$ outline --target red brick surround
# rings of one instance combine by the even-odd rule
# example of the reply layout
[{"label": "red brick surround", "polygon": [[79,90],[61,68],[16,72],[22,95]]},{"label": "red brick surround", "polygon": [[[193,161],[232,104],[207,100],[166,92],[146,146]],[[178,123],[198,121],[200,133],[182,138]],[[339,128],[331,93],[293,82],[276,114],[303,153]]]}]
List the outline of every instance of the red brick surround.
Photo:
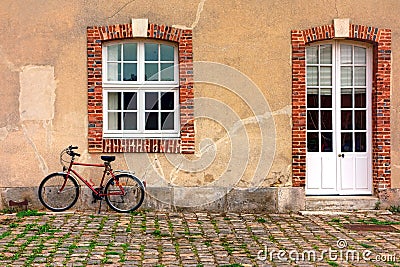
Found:
[{"label": "red brick surround", "polygon": [[194,116],[193,111],[194,103],[193,80],[192,30],[188,29],[179,29],[163,25],[149,24],[148,27],[147,37],[149,38],[170,41],[178,43],[179,65],[179,86],[180,108],[180,121],[181,125],[180,138],[156,139],[107,139],[103,138],[103,129],[102,64],[102,44],[106,41],[132,38],[132,24],[120,24],[122,25],[101,26],[87,27],[87,57],[88,79],[88,142],[89,152],[157,152],[180,153],[194,153]]},{"label": "red brick surround", "polygon": [[[372,111],[372,143],[373,187],[375,191],[385,189],[391,187],[391,151],[390,114],[391,60],[391,30],[350,24],[350,40],[372,43],[374,47],[373,60]],[[305,186],[306,178],[306,86],[305,77],[306,73],[305,50],[307,44],[312,42],[326,40],[335,38],[334,25],[326,25],[320,27],[304,30],[293,30],[291,34],[292,38],[292,119],[293,123],[292,134],[292,169],[293,175],[292,182],[293,186],[298,187]]]}]

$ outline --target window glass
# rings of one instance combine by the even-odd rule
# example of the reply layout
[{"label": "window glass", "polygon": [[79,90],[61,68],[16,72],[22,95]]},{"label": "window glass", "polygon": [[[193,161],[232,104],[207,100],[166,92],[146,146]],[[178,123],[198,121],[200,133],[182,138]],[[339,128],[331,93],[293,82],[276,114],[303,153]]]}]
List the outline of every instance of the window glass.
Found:
[{"label": "window glass", "polygon": [[147,42],[144,46],[145,50],[145,61],[157,61],[158,59],[158,44],[148,43]]},{"label": "window glass", "polygon": [[160,47],[160,56],[161,56],[160,60],[163,61],[174,61],[174,47],[172,46],[161,44]]},{"label": "window glass", "polygon": [[307,64],[318,64],[318,47],[316,46],[311,46],[306,48],[306,52],[307,58],[306,56]]},{"label": "window glass", "polygon": [[329,45],[321,45],[320,48],[320,64],[331,64],[332,62],[332,45],[328,44]]},{"label": "window glass", "polygon": [[124,57],[123,55],[124,61],[136,61],[137,59],[137,44],[135,43],[126,43],[128,44],[124,44],[124,50],[123,48],[124,53]]}]

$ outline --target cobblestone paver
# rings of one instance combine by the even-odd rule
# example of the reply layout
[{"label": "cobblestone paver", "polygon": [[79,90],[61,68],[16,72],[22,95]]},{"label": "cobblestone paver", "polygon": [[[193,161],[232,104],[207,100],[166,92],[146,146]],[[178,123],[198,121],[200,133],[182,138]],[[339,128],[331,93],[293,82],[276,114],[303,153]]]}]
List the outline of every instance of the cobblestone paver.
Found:
[{"label": "cobblestone paver", "polygon": [[[400,266],[400,215],[381,215],[362,213],[354,213],[347,215],[310,215],[304,216],[297,214],[231,214],[160,212],[143,211],[130,214],[107,213],[103,214],[77,213],[49,213],[39,216],[27,216],[20,218],[14,215],[0,215],[0,266],[205,266],[366,266]],[[347,229],[345,224],[392,225],[393,229],[386,231],[356,231]]]}]

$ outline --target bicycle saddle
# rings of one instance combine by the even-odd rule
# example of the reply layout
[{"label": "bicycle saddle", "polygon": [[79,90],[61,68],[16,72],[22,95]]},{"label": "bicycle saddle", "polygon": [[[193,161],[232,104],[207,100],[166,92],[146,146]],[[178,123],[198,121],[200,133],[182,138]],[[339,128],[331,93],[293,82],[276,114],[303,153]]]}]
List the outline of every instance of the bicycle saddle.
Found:
[{"label": "bicycle saddle", "polygon": [[101,159],[104,161],[111,162],[115,160],[115,156],[101,156]]}]

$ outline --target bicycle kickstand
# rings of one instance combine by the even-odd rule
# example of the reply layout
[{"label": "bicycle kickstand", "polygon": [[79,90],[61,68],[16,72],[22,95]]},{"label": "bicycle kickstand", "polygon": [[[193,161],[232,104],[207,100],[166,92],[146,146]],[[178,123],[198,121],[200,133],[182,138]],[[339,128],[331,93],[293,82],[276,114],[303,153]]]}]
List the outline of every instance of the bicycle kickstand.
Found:
[{"label": "bicycle kickstand", "polygon": [[100,199],[99,203],[100,201],[99,205],[98,214],[102,213],[101,212],[102,199]]}]

